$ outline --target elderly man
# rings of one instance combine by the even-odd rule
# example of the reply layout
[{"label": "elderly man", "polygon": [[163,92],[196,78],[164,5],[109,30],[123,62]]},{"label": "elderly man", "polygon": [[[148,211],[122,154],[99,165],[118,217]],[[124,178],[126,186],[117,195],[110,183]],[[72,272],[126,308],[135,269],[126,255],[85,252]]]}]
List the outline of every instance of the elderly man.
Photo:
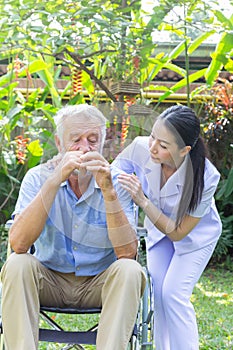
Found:
[{"label": "elderly man", "polygon": [[[129,195],[118,183],[117,178],[119,174],[101,155],[105,138],[106,119],[96,107],[84,104],[64,107],[58,112],[55,118],[57,128],[55,139],[59,153],[55,162],[40,165],[30,169],[23,180],[13,216],[14,222],[10,230],[10,243],[13,251],[4,266],[1,275],[3,286],[2,293],[2,315],[5,341],[7,350],[34,350],[38,348],[39,309],[40,305],[62,307],[102,307],[97,337],[97,350],[126,350],[135,321],[139,303],[145,284],[145,278],[142,268],[135,260],[137,249],[137,241],[134,224],[133,204]],[[27,252],[34,243],[35,253],[32,255]]]}]

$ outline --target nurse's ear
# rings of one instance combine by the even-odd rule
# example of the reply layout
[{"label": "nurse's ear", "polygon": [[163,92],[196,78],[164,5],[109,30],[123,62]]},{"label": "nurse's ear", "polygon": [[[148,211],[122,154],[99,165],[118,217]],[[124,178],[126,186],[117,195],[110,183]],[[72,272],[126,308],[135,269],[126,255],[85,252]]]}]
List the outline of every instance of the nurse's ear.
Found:
[{"label": "nurse's ear", "polygon": [[191,146],[187,146],[183,147],[180,151],[180,155],[181,157],[185,157],[191,150]]}]

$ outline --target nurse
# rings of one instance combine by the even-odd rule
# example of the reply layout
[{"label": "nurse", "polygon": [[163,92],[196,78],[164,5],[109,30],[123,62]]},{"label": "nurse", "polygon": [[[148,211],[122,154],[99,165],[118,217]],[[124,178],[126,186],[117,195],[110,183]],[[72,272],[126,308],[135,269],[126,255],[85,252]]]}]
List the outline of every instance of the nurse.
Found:
[{"label": "nurse", "polygon": [[147,246],[147,258],[148,268],[153,281],[155,322],[155,340],[156,350],[199,350],[198,330],[195,312],[190,299],[195,285],[199,279],[212,255],[220,235],[222,227],[219,215],[215,205],[214,194],[221,175],[207,157],[207,150],[200,135],[200,122],[193,110],[186,106],[177,105],[166,109],[155,121],[150,137],[139,136],[115,159],[114,164],[127,173],[118,176],[119,183],[130,193],[134,201],[145,212],[145,220],[144,224],[148,231]]}]

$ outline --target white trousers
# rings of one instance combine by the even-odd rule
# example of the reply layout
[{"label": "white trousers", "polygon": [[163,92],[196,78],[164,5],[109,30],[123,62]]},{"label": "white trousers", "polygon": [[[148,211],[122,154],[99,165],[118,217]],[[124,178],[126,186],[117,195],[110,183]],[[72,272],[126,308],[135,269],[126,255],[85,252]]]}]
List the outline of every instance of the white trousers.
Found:
[{"label": "white trousers", "polygon": [[195,312],[190,299],[195,285],[199,279],[207,264],[216,246],[216,242],[209,245],[201,249],[188,253],[180,255],[176,254],[173,244],[166,236],[147,252],[148,268],[152,278],[154,293],[155,317],[155,335],[154,335],[156,350],[198,350],[199,346],[198,331]]},{"label": "white trousers", "polygon": [[73,307],[102,307],[97,336],[97,350],[125,350],[131,337],[140,301],[145,285],[145,276],[142,268],[136,261],[129,259],[121,259],[114,262],[108,269],[96,276],[78,277],[72,273],[66,274],[53,271],[46,268],[34,257],[30,254],[12,254],[3,267],[1,275],[2,281],[2,315],[4,338],[7,350],[36,350],[38,346],[39,312],[40,305],[48,306]]}]

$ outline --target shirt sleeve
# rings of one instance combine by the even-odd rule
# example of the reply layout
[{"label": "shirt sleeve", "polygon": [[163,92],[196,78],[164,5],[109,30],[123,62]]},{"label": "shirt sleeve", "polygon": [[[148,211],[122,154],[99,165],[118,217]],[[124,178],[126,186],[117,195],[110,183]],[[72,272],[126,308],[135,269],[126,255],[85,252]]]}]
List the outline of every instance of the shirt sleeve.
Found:
[{"label": "shirt sleeve", "polygon": [[138,136],[117,156],[113,163],[117,167],[125,172],[129,174],[135,173],[142,180],[144,178],[145,170],[146,165],[150,163],[149,141],[149,137],[145,136]]},{"label": "shirt sleeve", "polygon": [[36,195],[41,187],[40,182],[36,175],[35,168],[33,168],[27,172],[22,181],[18,197],[14,211],[12,214],[12,218],[16,217],[14,216],[21,213],[30,203]]},{"label": "shirt sleeve", "polygon": [[136,138],[132,143],[127,146],[116,158],[113,162],[112,164],[125,172],[129,174],[134,172],[135,170],[134,162],[135,150],[136,142],[137,142]]}]

